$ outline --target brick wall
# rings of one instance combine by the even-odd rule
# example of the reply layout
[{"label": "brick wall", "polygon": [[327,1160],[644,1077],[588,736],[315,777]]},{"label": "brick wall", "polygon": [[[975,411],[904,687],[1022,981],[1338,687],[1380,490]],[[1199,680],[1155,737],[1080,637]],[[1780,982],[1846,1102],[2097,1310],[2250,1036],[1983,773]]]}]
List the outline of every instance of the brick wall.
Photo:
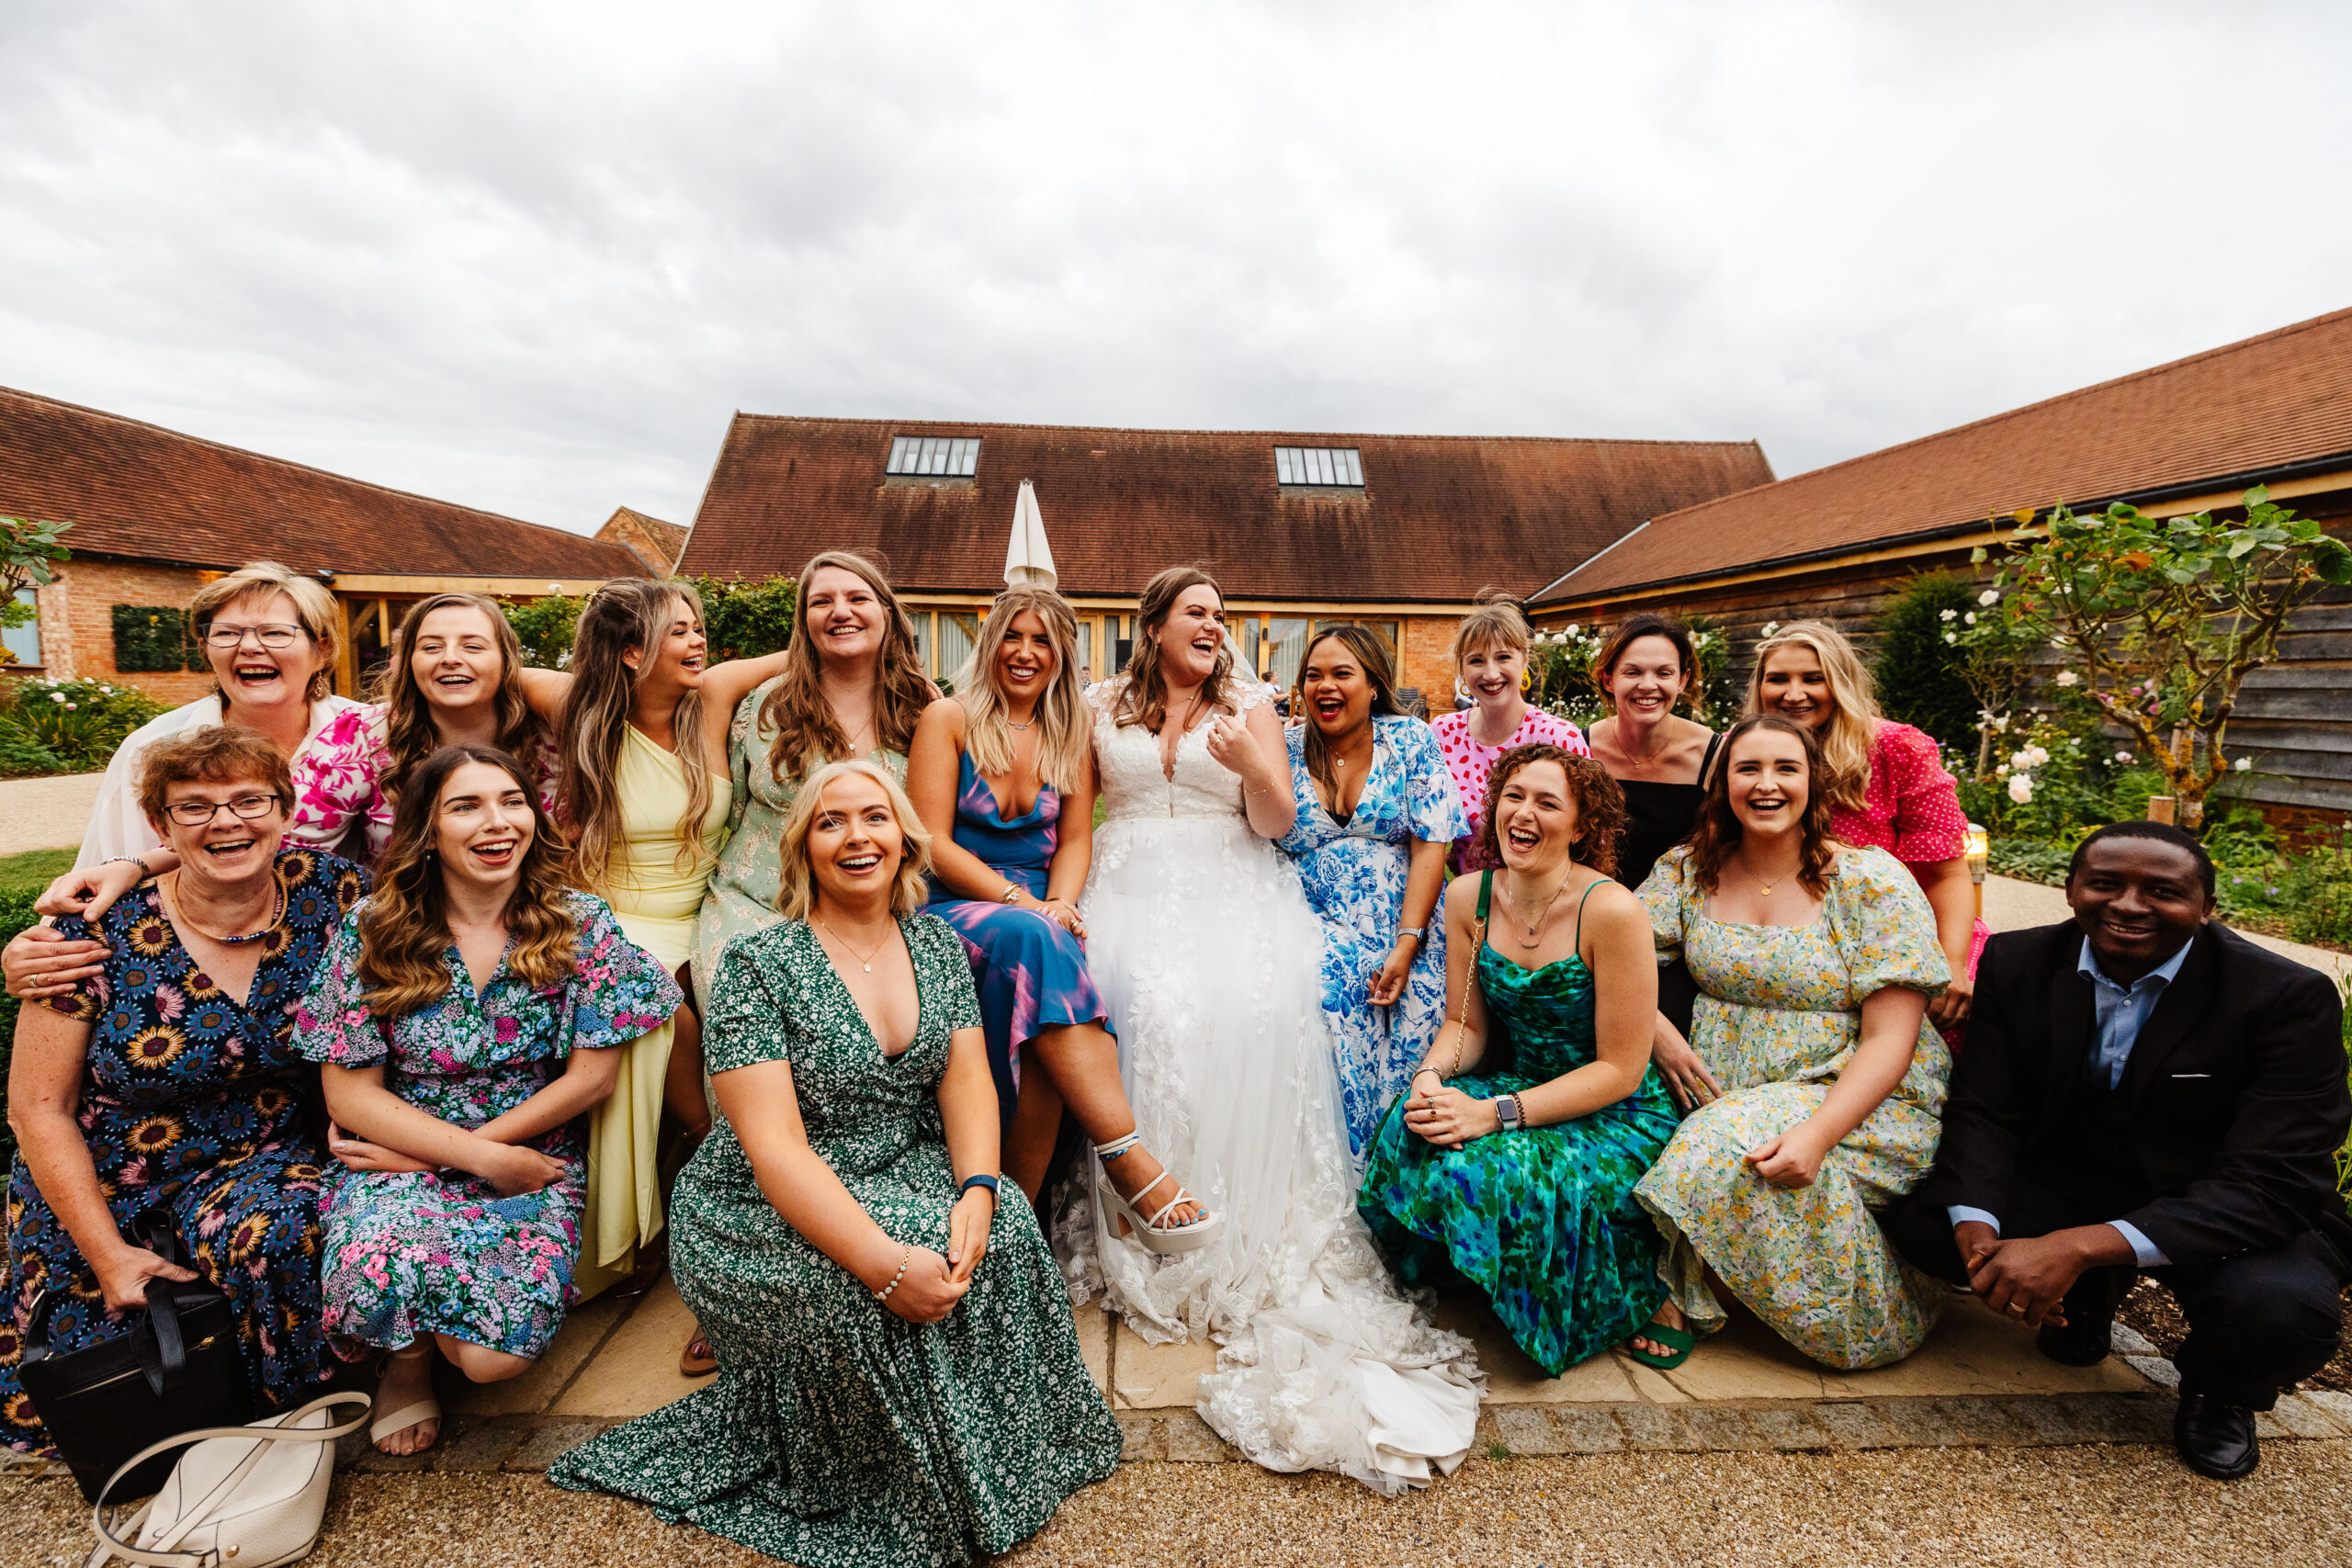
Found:
[{"label": "brick wall", "polygon": [[120,682],[137,687],[161,701],[176,705],[210,694],[213,681],[209,673],[121,672],[115,666],[112,610],[118,604],[185,607],[209,574],[191,570],[76,558],[58,567],[58,581],[39,593],[43,655],[51,674]]},{"label": "brick wall", "polygon": [[1459,618],[1453,616],[1407,617],[1403,623],[1399,685],[1421,689],[1432,717],[1453,710],[1454,678],[1449,649]]}]

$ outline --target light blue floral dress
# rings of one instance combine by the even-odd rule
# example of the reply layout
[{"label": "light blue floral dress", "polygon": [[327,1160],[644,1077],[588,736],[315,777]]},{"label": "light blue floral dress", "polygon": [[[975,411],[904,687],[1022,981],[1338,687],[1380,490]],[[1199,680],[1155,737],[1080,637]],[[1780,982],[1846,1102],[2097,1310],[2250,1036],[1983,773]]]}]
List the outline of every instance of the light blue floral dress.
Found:
[{"label": "light blue floral dress", "polygon": [[1306,767],[1304,726],[1287,731],[1296,820],[1279,846],[1296,866],[1321,929],[1322,1005],[1332,1040],[1351,1157],[1359,1173],[1388,1103],[1403,1089],[1431,1045],[1445,1013],[1445,965],[1442,918],[1433,916],[1398,1001],[1377,1008],[1366,998],[1400,928],[1412,840],[1449,844],[1469,831],[1456,786],[1428,726],[1408,716],[1376,716],[1373,759],[1361,797],[1347,823],[1339,822],[1322,803]]},{"label": "light blue floral dress", "polygon": [[[465,1172],[343,1172],[330,1202],[323,1261],[326,1331],[345,1340],[395,1348],[437,1333],[521,1357],[536,1359],[560,1328],[571,1292],[586,1181],[585,1142],[574,1122],[550,1131],[529,1145],[565,1164],[564,1176],[538,1191],[503,1199],[484,1179]],[[571,1050],[616,1048],[667,1022],[684,996],[660,961],[628,942],[602,899],[578,892],[570,896],[578,933],[574,974],[558,987],[536,990],[508,968],[505,955],[479,995],[454,942],[447,953],[451,987],[441,999],[387,1023],[369,1013],[360,965],[359,905],[344,922],[299,1012],[295,1047],[312,1061],[346,1067],[386,1066],[386,1086],[406,1101],[459,1128],[475,1129],[519,1105],[562,1073]]]}]

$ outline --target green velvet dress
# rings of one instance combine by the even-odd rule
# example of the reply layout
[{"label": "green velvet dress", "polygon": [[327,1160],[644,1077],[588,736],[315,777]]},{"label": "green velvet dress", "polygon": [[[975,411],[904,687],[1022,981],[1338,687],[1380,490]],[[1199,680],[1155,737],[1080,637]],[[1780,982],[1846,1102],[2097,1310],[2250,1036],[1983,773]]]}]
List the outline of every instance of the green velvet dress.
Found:
[{"label": "green velvet dress", "polygon": [[[1442,1149],[1407,1128],[1403,1095],[1390,1108],[1371,1148],[1357,1206],[1378,1245],[1408,1282],[1420,1283],[1450,1264],[1484,1292],[1517,1343],[1552,1376],[1627,1337],[1651,1316],[1667,1292],[1656,1268],[1660,1238],[1633,1190],[1674,1134],[1678,1115],[1654,1064],[1627,1099],[1567,1122],[1476,1138],[1455,1150]],[[1515,1070],[1454,1078],[1452,1086],[1476,1099],[1523,1091],[1597,1059],[1595,978],[1578,954],[1529,970],[1482,942],[1474,964],[1489,1021],[1489,1053],[1505,1039],[1516,1054]],[[1482,873],[1478,910],[1482,930],[1489,908],[1492,872]]]},{"label": "green velvet dress", "polygon": [[[892,1314],[857,1280],[789,1227],[762,1194],[744,1150],[723,1113],[677,1181],[672,1210],[672,1265],[679,1289],[720,1360],[715,1383],[562,1455],[548,1474],[558,1485],[621,1495],[805,1568],[964,1563],[1003,1552],[1044,1526],[1067,1495],[1114,1471],[1122,1435],[1082,1361],[1063,1283],[1028,1202],[1007,1181],[972,1288],[943,1322],[917,1325]],[[957,936],[937,917],[918,913],[899,922],[915,966],[921,1020],[910,1048],[887,1058],[808,925],[775,924],[729,942],[715,979],[705,1044],[713,1075],[771,1060],[788,1063],[809,1144],[892,1238],[945,1253],[956,1185],[936,1096],[955,1030],[980,1027],[970,967]]]}]

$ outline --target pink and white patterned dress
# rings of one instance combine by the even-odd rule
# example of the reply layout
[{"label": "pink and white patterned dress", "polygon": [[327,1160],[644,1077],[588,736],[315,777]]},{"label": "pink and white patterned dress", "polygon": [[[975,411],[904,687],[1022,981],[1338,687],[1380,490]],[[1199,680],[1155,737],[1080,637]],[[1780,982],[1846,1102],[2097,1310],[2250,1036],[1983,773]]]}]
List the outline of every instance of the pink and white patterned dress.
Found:
[{"label": "pink and white patterned dress", "polygon": [[[337,714],[296,759],[292,770],[295,807],[288,835],[297,841],[333,849],[356,825],[365,825],[368,861],[379,859],[390,839],[395,803],[379,781],[391,771],[392,760],[385,743],[385,705],[379,704],[355,705]],[[543,808],[552,817],[556,799],[555,759],[551,748],[540,747],[537,787]]]},{"label": "pink and white patterned dress", "polygon": [[1469,834],[1454,842],[1449,860],[1456,874],[1492,868],[1496,863],[1478,849],[1483,815],[1492,767],[1504,751],[1519,746],[1542,743],[1555,745],[1577,756],[1589,756],[1589,748],[1577,725],[1530,705],[1514,733],[1499,747],[1488,747],[1476,739],[1469,728],[1476,709],[1447,713],[1431,721],[1442,758],[1453,778],[1469,822]]}]

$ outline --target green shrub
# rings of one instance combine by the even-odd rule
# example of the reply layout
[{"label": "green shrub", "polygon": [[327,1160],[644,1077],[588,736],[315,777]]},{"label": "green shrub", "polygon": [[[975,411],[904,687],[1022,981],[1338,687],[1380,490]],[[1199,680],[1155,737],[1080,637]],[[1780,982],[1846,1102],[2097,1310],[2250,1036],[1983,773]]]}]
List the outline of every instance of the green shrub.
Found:
[{"label": "green shrub", "polygon": [[502,602],[501,609],[521,644],[526,667],[560,670],[568,664],[577,623],[584,601],[556,594],[522,603]]},{"label": "green shrub", "polygon": [[781,650],[788,644],[794,627],[797,583],[795,578],[779,577],[758,581],[701,578],[689,580],[703,600],[710,661],[759,657]]},{"label": "green shrub", "polygon": [[[17,773],[100,771],[131,732],[167,710],[164,705],[134,687],[88,680],[33,680],[0,682],[0,773],[10,772],[13,760]],[[35,766],[44,756],[55,765]]]},{"label": "green shrub", "polygon": [[1971,586],[1943,572],[1913,577],[1882,617],[1880,646],[1873,671],[1881,706],[1890,718],[1919,728],[1949,748],[1973,747],[1977,737],[1979,703],[1963,675],[1959,651],[1945,639],[1947,610],[1956,618],[1972,612],[1976,603]]}]

